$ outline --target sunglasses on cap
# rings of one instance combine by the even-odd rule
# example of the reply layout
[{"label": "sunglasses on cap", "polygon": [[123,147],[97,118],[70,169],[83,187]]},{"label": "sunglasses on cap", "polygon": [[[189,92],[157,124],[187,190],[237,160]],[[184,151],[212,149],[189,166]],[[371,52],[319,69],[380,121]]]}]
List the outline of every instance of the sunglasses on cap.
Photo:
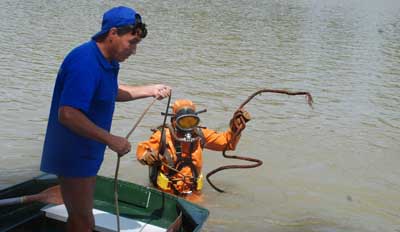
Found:
[{"label": "sunglasses on cap", "polygon": [[147,35],[147,33],[146,24],[142,22],[142,18],[141,18],[140,14],[135,14],[135,24],[131,25],[129,25],[117,28],[118,32],[118,33],[123,34],[128,31],[132,31],[132,35],[136,33],[139,28],[141,32],[140,35],[141,38],[145,38]]}]

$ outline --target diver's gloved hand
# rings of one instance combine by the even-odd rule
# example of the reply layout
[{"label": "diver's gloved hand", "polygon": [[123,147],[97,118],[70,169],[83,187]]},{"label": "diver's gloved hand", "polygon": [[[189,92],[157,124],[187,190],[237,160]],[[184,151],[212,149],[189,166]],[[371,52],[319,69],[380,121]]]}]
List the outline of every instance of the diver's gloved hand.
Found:
[{"label": "diver's gloved hand", "polygon": [[251,118],[250,113],[243,109],[240,109],[235,112],[231,120],[230,121],[230,127],[232,131],[236,133],[237,131],[241,132],[246,127],[246,123],[251,120]]},{"label": "diver's gloved hand", "polygon": [[143,155],[142,159],[139,160],[142,164],[151,166],[155,164],[156,162],[160,161],[159,156],[152,151],[148,150],[147,150],[145,154]]}]

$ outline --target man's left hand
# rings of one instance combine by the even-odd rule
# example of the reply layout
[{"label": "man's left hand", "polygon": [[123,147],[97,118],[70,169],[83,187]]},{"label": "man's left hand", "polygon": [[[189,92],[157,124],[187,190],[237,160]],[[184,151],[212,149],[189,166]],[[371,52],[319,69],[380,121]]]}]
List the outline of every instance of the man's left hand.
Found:
[{"label": "man's left hand", "polygon": [[157,84],[153,86],[154,90],[154,94],[153,95],[156,99],[160,100],[166,97],[170,96],[171,92],[171,87],[168,86],[163,84]]}]

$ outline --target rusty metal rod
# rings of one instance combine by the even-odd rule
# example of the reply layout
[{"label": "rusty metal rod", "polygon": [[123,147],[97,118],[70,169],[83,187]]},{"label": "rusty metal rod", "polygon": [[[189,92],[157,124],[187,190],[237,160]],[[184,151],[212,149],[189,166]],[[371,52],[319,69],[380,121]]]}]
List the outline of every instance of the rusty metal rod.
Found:
[{"label": "rusty metal rod", "polygon": [[[244,128],[245,122],[241,117],[241,123],[234,122],[238,128],[232,137],[232,139],[228,143],[225,149],[222,151],[222,155],[226,158],[243,160],[247,161],[254,162],[254,164],[240,165],[225,165],[217,168],[209,172],[206,176],[208,182],[216,191],[221,192],[225,191],[217,187],[213,184],[209,178],[216,173],[223,170],[230,169],[239,169],[254,168],[262,165],[263,163],[261,160],[253,158],[241,156],[233,155],[226,155],[226,151],[231,141],[232,141],[238,136],[239,136],[241,132]],[[251,95],[238,107],[237,111],[242,110],[244,106],[252,100],[256,96],[264,92],[268,92],[275,93],[290,95],[306,95],[308,105],[312,108],[313,100],[311,94],[308,92],[293,92],[285,90],[262,89],[255,92]],[[242,125],[241,127],[238,125]]]}]

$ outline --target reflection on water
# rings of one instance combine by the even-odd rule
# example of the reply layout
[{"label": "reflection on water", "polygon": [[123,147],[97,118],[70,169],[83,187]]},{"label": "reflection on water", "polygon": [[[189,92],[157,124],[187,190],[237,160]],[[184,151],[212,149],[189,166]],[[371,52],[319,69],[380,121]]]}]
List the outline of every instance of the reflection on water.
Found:
[{"label": "reflection on water", "polygon": [[[139,46],[137,55],[121,65],[120,81],[131,84],[166,83],[174,87],[173,98],[189,97],[201,108],[207,108],[208,112],[202,115],[202,124],[219,130],[225,130],[232,113],[250,94],[261,88],[271,88],[310,91],[315,98],[315,109],[309,109],[302,97],[265,94],[258,96],[245,107],[253,116],[235,153],[263,159],[264,165],[256,169],[223,171],[212,177],[214,183],[226,190],[226,194],[219,194],[205,183],[203,205],[212,211],[204,231],[400,231],[400,172],[398,168],[400,149],[400,97],[398,93],[400,88],[400,2],[394,0],[372,1],[351,0],[249,1],[185,1],[179,0],[134,2],[149,27],[149,36]],[[117,2],[40,1],[0,1],[0,70],[1,144],[0,186],[5,187],[38,174],[38,168],[54,80],[58,67],[66,53],[75,46],[87,40],[99,29],[101,14]],[[135,102],[118,104],[113,127],[115,134],[124,135],[149,103],[148,99]],[[120,178],[147,185],[147,168],[140,165],[133,155],[122,158]],[[165,102],[159,102],[153,108],[132,137],[133,146],[150,135],[150,128],[160,124]],[[206,151],[204,172],[225,164],[240,163],[223,159],[219,152]],[[115,155],[107,150],[107,156],[100,174],[112,176],[115,168]],[[129,1],[118,1],[119,4],[130,5]]]}]

